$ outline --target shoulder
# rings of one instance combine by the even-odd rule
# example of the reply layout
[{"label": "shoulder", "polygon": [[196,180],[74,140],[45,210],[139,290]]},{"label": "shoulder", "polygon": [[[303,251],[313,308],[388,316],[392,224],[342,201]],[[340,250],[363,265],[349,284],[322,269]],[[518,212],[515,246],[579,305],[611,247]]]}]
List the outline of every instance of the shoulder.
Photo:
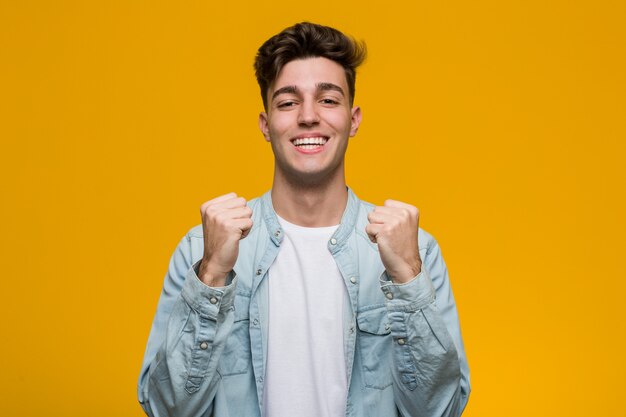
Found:
[{"label": "shoulder", "polygon": [[425,248],[427,252],[431,252],[433,248],[438,246],[436,239],[429,233],[423,229],[419,227],[418,234],[418,244],[420,248]]},{"label": "shoulder", "polygon": [[365,231],[366,226],[369,223],[367,217],[368,213],[374,209],[375,205],[365,201],[358,199],[357,211],[356,215],[357,217],[355,223],[355,234],[367,243],[371,247],[376,250],[376,247],[370,240]]}]

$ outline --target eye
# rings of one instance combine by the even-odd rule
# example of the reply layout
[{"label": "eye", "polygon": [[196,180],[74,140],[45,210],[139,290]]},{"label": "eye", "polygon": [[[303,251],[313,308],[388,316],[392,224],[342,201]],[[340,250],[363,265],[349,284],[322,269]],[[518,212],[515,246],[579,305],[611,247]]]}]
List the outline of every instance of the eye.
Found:
[{"label": "eye", "polygon": [[296,102],[294,101],[284,101],[279,103],[278,103],[277,107],[280,108],[285,108],[292,107],[296,105]]},{"label": "eye", "polygon": [[330,105],[335,105],[340,103],[336,100],[331,98],[325,98],[321,100],[322,105],[323,104]]}]

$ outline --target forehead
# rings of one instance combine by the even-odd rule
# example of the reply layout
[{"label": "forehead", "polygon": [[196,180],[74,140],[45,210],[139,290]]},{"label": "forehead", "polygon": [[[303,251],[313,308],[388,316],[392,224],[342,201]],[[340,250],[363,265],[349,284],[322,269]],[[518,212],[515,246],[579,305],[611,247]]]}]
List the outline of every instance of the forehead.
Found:
[{"label": "forehead", "polygon": [[329,59],[321,57],[316,57],[312,58],[300,59],[291,61],[282,68],[270,89],[270,98],[272,92],[280,88],[287,86],[295,86],[302,90],[313,89],[320,83],[330,83],[338,85],[347,93],[347,81],[345,71],[343,67],[337,63]]}]

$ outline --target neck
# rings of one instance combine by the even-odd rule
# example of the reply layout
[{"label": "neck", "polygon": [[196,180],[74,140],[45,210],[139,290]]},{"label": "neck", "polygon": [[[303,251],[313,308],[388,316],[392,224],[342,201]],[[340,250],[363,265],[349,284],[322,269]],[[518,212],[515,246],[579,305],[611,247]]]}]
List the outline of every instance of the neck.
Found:
[{"label": "neck", "polygon": [[275,173],[271,195],[273,207],[279,216],[291,223],[306,227],[318,227],[333,226],[339,224],[347,203],[348,195],[344,175],[339,176],[334,180],[312,185],[295,184],[286,180],[281,176]]}]

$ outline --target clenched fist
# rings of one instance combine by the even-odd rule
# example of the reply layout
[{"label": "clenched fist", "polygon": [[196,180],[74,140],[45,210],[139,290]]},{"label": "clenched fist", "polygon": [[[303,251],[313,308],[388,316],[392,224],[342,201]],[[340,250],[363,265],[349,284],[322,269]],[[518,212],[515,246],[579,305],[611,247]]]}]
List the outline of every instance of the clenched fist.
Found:
[{"label": "clenched fist", "polygon": [[369,223],[366,227],[366,231],[372,242],[377,243],[382,262],[388,274],[395,283],[406,283],[420,273],[422,264],[419,252],[418,242],[419,212],[417,208],[402,202],[391,200],[386,200],[383,207],[377,206],[367,215]]},{"label": "clenched fist", "polygon": [[252,210],[246,205],[246,201],[243,197],[239,197],[234,193],[230,193],[205,202],[200,208],[202,220],[204,245],[204,252],[199,271],[199,278],[206,284],[213,287],[220,287],[225,285],[226,277],[235,265],[239,251],[239,241],[246,237],[253,225],[252,216]]}]

